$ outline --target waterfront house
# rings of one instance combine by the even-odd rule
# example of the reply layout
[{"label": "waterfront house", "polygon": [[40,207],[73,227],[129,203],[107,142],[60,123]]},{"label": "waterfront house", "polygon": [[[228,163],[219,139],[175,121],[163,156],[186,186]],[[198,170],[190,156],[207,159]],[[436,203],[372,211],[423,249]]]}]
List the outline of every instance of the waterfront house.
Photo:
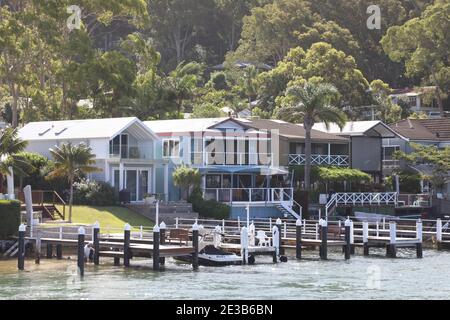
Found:
[{"label": "waterfront house", "polygon": [[398,104],[402,99],[408,107],[411,112],[419,113],[423,113],[430,117],[440,117],[440,114],[437,102],[433,95],[435,94],[436,86],[428,86],[426,87],[397,89],[389,96],[394,104]]},{"label": "waterfront house", "polygon": [[100,172],[90,174],[89,179],[108,182],[119,190],[125,189],[130,191],[130,201],[142,201],[146,193],[163,193],[167,200],[169,175],[168,168],[168,161],[157,156],[155,149],[158,144],[159,137],[148,128],[145,124],[135,117],[125,118],[80,120],[30,122],[18,131],[21,139],[28,141],[26,151],[38,153],[47,157],[51,157],[49,149],[64,143],[78,144],[83,143],[89,146],[95,155],[96,166],[100,168]]},{"label": "waterfront house", "polygon": [[331,123],[328,127],[323,123],[316,123],[312,128],[320,131],[337,135],[349,139],[349,167],[361,170],[371,175],[376,183],[382,181],[382,160],[383,152],[382,143],[383,139],[396,137],[396,133],[387,125],[380,121],[348,121],[341,130],[336,124]]},{"label": "waterfront house", "polygon": [[[387,138],[383,139],[384,158],[385,165],[384,166],[386,170],[401,169],[405,169],[406,165],[403,161],[395,160],[392,156],[395,151],[402,151],[409,154],[412,150],[411,143],[414,143],[429,146],[435,146],[438,148],[444,148],[450,146],[450,118],[438,118],[434,119],[406,119],[390,125],[390,128],[398,134],[395,138]],[[425,175],[431,174],[431,169],[425,165],[409,166],[409,167]],[[443,191],[446,195],[450,194],[450,181],[448,181]]]},{"label": "waterfront house", "polygon": [[[183,119],[152,121],[145,121],[146,125],[161,138],[161,155],[163,159],[170,159],[170,172],[178,165],[183,164],[198,168],[202,176],[202,191],[205,199],[212,199],[229,204],[232,208],[232,216],[244,216],[246,207],[257,208],[258,216],[276,216],[287,212],[296,214],[294,207],[292,176],[289,171],[289,165],[304,164],[304,146],[305,132],[302,126],[279,120],[228,118],[207,118],[205,119]],[[318,165],[345,165],[348,160],[348,138],[313,130],[312,135],[314,150],[313,162]],[[169,183],[171,198],[181,194]]]}]

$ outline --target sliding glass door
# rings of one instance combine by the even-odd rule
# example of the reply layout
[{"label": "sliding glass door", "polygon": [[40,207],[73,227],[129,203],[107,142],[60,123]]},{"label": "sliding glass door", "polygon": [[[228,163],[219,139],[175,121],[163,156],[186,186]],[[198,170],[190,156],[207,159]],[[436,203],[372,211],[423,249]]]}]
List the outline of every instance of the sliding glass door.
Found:
[{"label": "sliding glass door", "polygon": [[[128,168],[124,171],[123,180],[123,188],[130,192],[130,201],[141,201],[144,199],[144,195],[150,191],[149,188],[150,185],[149,180],[149,169],[142,169]],[[120,181],[120,177],[119,170],[115,168],[114,173],[114,187],[119,190]]]}]

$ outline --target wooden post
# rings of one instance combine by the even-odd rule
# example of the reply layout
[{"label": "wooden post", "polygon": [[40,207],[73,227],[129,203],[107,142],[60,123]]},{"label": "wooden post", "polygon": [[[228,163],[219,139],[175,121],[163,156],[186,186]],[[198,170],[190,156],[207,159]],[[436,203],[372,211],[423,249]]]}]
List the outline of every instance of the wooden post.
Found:
[{"label": "wooden post", "polygon": [[25,240],[26,226],[23,224],[22,223],[19,227],[19,231],[18,250],[18,269],[20,270],[24,270],[25,252]]},{"label": "wooden post", "polygon": [[160,237],[160,229],[158,225],[156,223],[153,229],[153,255],[152,253],[153,261],[153,270],[155,271],[159,271],[160,269],[159,261],[160,255],[159,249]]},{"label": "wooden post", "polygon": [[327,235],[328,227],[327,222],[326,220],[322,220],[321,229],[321,240],[320,254],[320,258],[324,260],[327,260]]},{"label": "wooden post", "polygon": [[93,226],[93,232],[94,258],[94,263],[95,265],[99,265],[99,254],[100,248],[99,239],[100,227],[98,222],[96,222]]},{"label": "wooden post", "polygon": [[277,255],[284,255],[284,250],[282,248],[282,222],[280,218],[277,218],[276,223],[277,228],[278,228],[279,246],[279,254]]},{"label": "wooden post", "polygon": [[123,251],[124,261],[124,265],[125,267],[129,267],[130,265],[130,241],[131,231],[131,227],[127,222],[124,227],[124,244]]},{"label": "wooden post", "polygon": [[423,238],[422,234],[423,228],[422,221],[419,219],[416,223],[416,238],[417,238],[419,242],[416,245],[416,252],[417,258],[421,258],[423,257],[422,244],[422,238]]},{"label": "wooden post", "polygon": [[[163,220],[160,224],[160,244],[163,245],[165,244],[165,239],[166,225]],[[165,257],[160,257],[160,259],[159,260],[161,265],[165,265]]]},{"label": "wooden post", "polygon": [[364,256],[368,256],[369,254],[369,245],[368,241],[369,233],[368,223],[367,221],[363,221],[363,252]]},{"label": "wooden post", "polygon": [[297,219],[296,224],[296,257],[297,259],[301,259],[302,251],[301,243],[302,239],[302,221],[299,219]]},{"label": "wooden post", "polygon": [[48,259],[52,259],[53,255],[53,245],[51,243],[47,243],[46,248],[46,258]]},{"label": "wooden post", "polygon": [[64,257],[61,256],[63,256],[62,249],[62,244],[57,244],[56,247],[56,256],[58,260],[60,260]]},{"label": "wooden post", "polygon": [[436,237],[437,249],[440,250],[442,249],[442,221],[441,219],[437,219],[436,224]]},{"label": "wooden post", "polygon": [[347,219],[345,222],[345,242],[344,255],[346,260],[350,259],[351,249],[350,235],[351,229],[351,223],[350,219]]},{"label": "wooden post", "polygon": [[242,264],[244,265],[248,263],[248,250],[249,242],[248,235],[248,231],[247,227],[244,226],[241,230],[241,250]]},{"label": "wooden post", "polygon": [[279,240],[280,242],[279,232],[280,234],[280,230],[275,224],[272,229],[272,245],[274,248],[273,258],[273,262],[276,263],[278,262],[278,258],[280,245]]},{"label": "wooden post", "polygon": [[35,250],[35,264],[40,264],[41,248],[41,233],[38,229],[36,232]]},{"label": "wooden post", "polygon": [[85,229],[81,226],[78,230],[78,252],[77,261],[78,269],[80,276],[84,277],[84,272],[85,258],[84,253],[85,233]]},{"label": "wooden post", "polygon": [[[113,258],[114,262],[114,266],[120,266],[120,257],[115,257]],[[114,248],[113,251],[119,252],[119,249],[118,248]]]},{"label": "wooden post", "polygon": [[390,239],[388,256],[392,258],[395,258],[396,256],[396,223],[392,221],[389,224],[390,235]]},{"label": "wooden post", "polygon": [[192,227],[192,240],[194,251],[192,257],[192,265],[194,270],[198,270],[199,264],[198,258],[199,252],[199,226],[197,223],[193,223],[195,224]]}]

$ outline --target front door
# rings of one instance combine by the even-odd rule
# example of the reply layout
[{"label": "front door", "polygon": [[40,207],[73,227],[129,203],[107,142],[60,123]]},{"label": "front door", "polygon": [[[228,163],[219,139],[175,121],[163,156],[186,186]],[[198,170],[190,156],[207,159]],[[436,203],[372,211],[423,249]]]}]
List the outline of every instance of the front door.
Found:
[{"label": "front door", "polygon": [[[145,194],[149,192],[149,170],[145,169],[137,169],[132,168],[124,170],[123,184],[123,188],[130,192],[130,201],[141,201],[145,198]],[[114,173],[114,187],[119,190],[119,170],[115,168]]]}]

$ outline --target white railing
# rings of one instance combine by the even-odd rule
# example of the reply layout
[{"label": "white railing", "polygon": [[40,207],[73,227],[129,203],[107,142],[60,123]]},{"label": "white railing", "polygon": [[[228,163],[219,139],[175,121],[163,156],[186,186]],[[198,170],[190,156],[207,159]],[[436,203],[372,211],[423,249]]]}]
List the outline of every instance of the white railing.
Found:
[{"label": "white railing", "polygon": [[219,202],[228,203],[253,203],[257,202],[262,203],[277,203],[288,202],[292,206],[293,194],[293,188],[205,188],[203,191],[203,198],[207,200],[213,199]]},{"label": "white railing", "polygon": [[[345,166],[349,166],[349,155],[326,155],[312,154],[311,157],[311,165],[326,165]],[[289,165],[304,165],[306,162],[306,158],[305,154],[289,154]]]},{"label": "white railing", "polygon": [[273,153],[259,153],[237,152],[208,152],[192,152],[194,164],[211,165],[271,165],[273,162]]}]

